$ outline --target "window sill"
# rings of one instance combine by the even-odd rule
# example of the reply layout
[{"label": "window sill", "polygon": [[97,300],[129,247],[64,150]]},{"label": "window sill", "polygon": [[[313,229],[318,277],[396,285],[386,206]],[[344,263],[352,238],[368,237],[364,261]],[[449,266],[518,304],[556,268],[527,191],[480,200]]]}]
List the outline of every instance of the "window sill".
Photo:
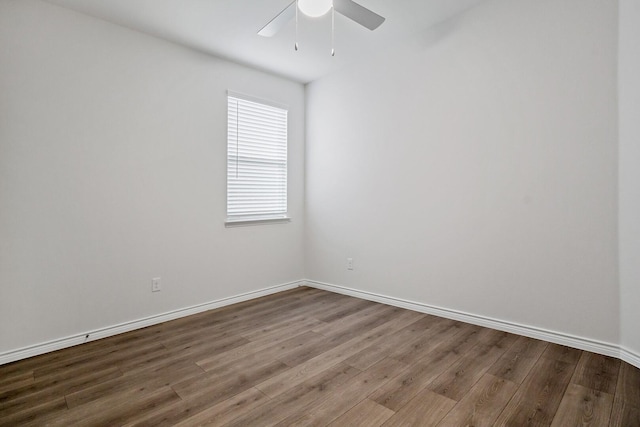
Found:
[{"label": "window sill", "polygon": [[289,223],[292,219],[289,217],[281,217],[283,218],[253,219],[232,220],[228,220],[224,223],[226,228],[241,227],[247,226],[262,225],[274,224],[285,223]]}]

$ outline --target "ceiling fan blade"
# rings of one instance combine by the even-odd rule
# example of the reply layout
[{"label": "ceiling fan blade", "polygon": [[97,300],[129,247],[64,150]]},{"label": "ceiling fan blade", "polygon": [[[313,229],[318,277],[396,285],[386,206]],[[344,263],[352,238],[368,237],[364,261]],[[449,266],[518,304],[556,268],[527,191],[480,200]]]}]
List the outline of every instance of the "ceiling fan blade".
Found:
[{"label": "ceiling fan blade", "polygon": [[259,31],[258,30],[258,35],[265,37],[271,37],[283,28],[295,15],[296,1],[290,2],[290,4],[268,23]]},{"label": "ceiling fan blade", "polygon": [[380,26],[385,20],[385,18],[357,3],[351,0],[333,0],[333,4],[336,11],[365,27],[370,30],[374,30]]}]

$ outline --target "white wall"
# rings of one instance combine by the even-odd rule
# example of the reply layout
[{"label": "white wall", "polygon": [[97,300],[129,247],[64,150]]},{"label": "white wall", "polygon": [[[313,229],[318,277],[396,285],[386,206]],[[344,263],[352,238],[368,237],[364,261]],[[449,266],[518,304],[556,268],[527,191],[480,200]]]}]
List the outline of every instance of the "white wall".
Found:
[{"label": "white wall", "polygon": [[[389,55],[377,62],[348,69],[312,83],[307,89],[306,211],[307,223],[306,275],[310,279],[615,344],[619,338],[619,293],[617,271],[617,100],[616,96],[617,4],[598,0],[490,0],[444,26],[440,40],[420,50]],[[354,271],[346,271],[346,257],[354,257]]]},{"label": "white wall", "polygon": [[[0,9],[0,354],[27,346],[303,278],[304,86],[217,59],[46,3],[30,0],[3,0]],[[293,221],[289,224],[228,229],[224,227],[226,203],[226,88],[285,103],[290,106],[289,206]],[[151,277],[162,276],[163,291],[151,294]]]},{"label": "white wall", "polygon": [[619,222],[621,305],[621,345],[640,358],[640,189],[640,10],[640,3],[636,0],[620,0],[619,77],[619,136],[620,140],[619,155]]}]

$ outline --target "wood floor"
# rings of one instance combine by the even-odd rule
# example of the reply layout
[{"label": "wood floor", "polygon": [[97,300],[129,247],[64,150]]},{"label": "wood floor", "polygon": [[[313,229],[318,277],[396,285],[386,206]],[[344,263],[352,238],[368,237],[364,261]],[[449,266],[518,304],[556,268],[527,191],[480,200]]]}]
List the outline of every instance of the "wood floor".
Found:
[{"label": "wood floor", "polygon": [[640,426],[640,370],[616,359],[493,330],[309,288],[297,289],[215,310],[6,365],[0,367],[0,425],[74,425],[185,425],[269,426],[273,425],[392,426]]}]

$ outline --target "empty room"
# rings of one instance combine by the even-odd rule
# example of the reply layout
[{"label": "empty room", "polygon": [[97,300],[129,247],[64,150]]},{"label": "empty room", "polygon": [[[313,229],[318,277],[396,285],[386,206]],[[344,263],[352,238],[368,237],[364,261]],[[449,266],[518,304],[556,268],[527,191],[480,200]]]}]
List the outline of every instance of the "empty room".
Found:
[{"label": "empty room", "polygon": [[0,0],[0,426],[201,426],[640,426],[640,0]]}]

